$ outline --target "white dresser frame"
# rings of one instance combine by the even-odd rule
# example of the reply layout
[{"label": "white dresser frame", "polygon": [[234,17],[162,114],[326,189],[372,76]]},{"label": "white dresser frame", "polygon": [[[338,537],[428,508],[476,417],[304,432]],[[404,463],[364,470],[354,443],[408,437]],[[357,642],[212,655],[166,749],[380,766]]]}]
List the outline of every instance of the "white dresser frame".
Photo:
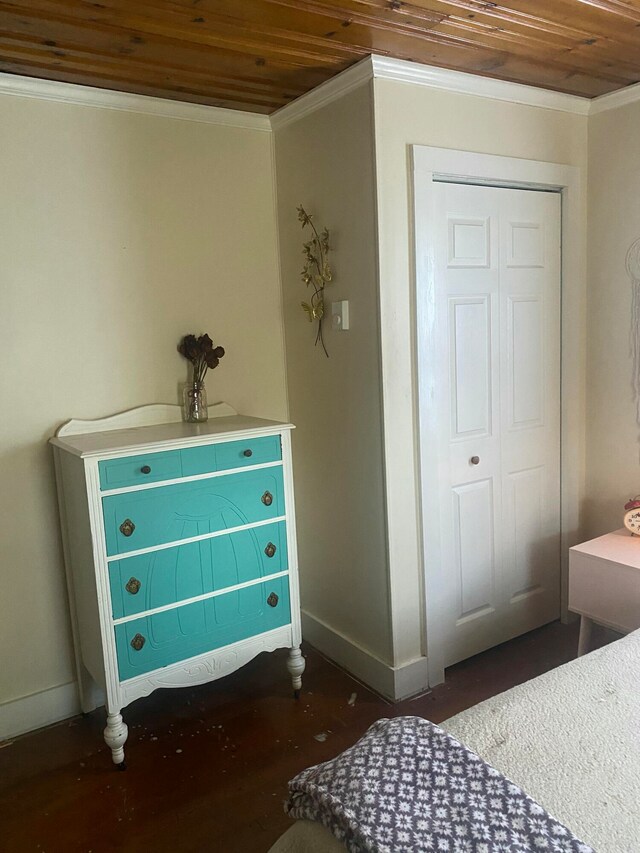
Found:
[{"label": "white dresser frame", "polygon": [[[130,703],[160,688],[193,686],[216,680],[242,667],[261,652],[290,648],[287,664],[296,698],[301,690],[305,662],[300,649],[301,635],[297,549],[291,451],[291,431],[294,425],[240,416],[225,402],[209,407],[209,421],[204,424],[183,424],[181,407],[170,405],[144,406],[98,420],[70,420],[57,431],[53,444],[64,553],[81,708],[86,713],[106,703],[108,722],[103,734],[115,764],[124,770],[124,747],[129,732],[120,712]],[[281,435],[291,615],[291,624],[123,681],[119,678],[101,501],[105,493],[100,488],[98,464],[101,460],[243,439],[251,439],[276,434]],[[176,479],[112,490],[107,494],[171,485]],[[211,594],[211,596],[269,580],[271,575]],[[224,474],[213,473],[180,478],[180,482],[206,479]],[[226,470],[225,474],[265,468],[265,464]],[[250,523],[234,529],[241,530],[258,526]]]}]

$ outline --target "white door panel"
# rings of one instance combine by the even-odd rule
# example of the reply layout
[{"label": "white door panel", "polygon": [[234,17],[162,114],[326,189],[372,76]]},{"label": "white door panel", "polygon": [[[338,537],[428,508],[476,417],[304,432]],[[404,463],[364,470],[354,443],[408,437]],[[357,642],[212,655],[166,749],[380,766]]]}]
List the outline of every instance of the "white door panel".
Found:
[{"label": "white door panel", "polygon": [[427,589],[429,619],[441,645],[443,667],[554,619],[559,615],[560,280],[560,195],[492,187],[434,183],[433,233],[423,235],[433,261],[434,280],[432,298],[418,310],[430,330],[424,351],[419,353],[420,370],[432,402],[421,437],[427,511],[425,515],[425,554],[440,582]]},{"label": "white door panel", "polygon": [[459,578],[459,600],[456,617],[457,621],[466,620],[477,615],[481,611],[493,610],[495,604],[493,490],[492,480],[480,480],[456,487],[452,491],[454,498],[453,515],[455,559],[456,572]]},{"label": "white door panel", "polygon": [[450,397],[451,413],[451,440],[463,440],[471,437],[487,436],[491,434],[491,415],[492,389],[490,365],[491,339],[491,307],[488,295],[472,297],[455,297],[449,299],[450,376],[453,387]]},{"label": "white door panel", "polygon": [[544,385],[543,370],[544,364],[542,319],[544,312],[544,305],[541,297],[536,293],[525,295],[509,295],[506,300],[507,322],[507,362],[506,389],[508,401],[508,424],[510,429],[542,425],[544,418]]}]

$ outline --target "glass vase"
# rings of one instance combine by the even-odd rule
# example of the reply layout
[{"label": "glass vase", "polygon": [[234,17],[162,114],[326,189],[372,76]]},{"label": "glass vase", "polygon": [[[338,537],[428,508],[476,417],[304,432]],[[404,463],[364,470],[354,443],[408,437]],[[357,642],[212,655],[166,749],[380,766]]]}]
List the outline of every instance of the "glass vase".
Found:
[{"label": "glass vase", "polygon": [[184,418],[186,422],[195,423],[205,423],[208,419],[207,396],[204,383],[196,382],[192,382],[186,384],[183,390],[183,400]]}]

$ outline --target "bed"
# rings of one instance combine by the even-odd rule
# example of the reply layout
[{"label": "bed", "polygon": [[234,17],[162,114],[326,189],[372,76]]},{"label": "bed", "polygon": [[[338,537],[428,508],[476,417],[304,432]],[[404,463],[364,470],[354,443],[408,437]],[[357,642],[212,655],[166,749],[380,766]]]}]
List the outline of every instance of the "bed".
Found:
[{"label": "bed", "polygon": [[[521,787],[545,809],[599,853],[638,853],[640,849],[640,630],[624,638],[484,702],[444,722],[440,726]],[[344,853],[345,848],[320,824],[300,819],[276,843],[268,853]]]}]

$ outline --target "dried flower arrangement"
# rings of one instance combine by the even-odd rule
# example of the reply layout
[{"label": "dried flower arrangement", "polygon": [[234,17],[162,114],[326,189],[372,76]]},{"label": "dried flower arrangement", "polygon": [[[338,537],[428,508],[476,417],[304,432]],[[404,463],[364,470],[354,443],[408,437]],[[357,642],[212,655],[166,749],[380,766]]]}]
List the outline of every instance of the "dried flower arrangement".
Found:
[{"label": "dried flower arrangement", "polygon": [[224,347],[214,345],[208,334],[197,336],[190,334],[185,336],[178,346],[178,352],[191,362],[193,369],[192,381],[186,385],[183,392],[184,416],[186,421],[195,423],[204,422],[208,419],[208,410],[204,380],[207,370],[216,368],[225,353]]},{"label": "dried flower arrangement", "polygon": [[208,334],[204,334],[197,337],[193,334],[187,334],[178,346],[178,352],[193,364],[193,382],[199,384],[203,382],[208,368],[213,369],[218,366],[220,360],[225,354],[224,348],[220,346],[214,347],[213,342]]},{"label": "dried flower arrangement", "polygon": [[323,321],[325,308],[324,299],[324,289],[326,284],[332,281],[332,271],[327,259],[330,248],[329,241],[329,231],[325,227],[320,234],[313,223],[313,218],[301,205],[297,208],[298,218],[304,228],[309,226],[313,234],[312,238],[302,246],[305,257],[305,261],[301,276],[303,282],[307,287],[312,286],[313,292],[309,302],[301,302],[301,306],[306,313],[310,322],[316,321],[318,325],[315,344],[320,343],[327,358],[328,354],[323,337]]}]

